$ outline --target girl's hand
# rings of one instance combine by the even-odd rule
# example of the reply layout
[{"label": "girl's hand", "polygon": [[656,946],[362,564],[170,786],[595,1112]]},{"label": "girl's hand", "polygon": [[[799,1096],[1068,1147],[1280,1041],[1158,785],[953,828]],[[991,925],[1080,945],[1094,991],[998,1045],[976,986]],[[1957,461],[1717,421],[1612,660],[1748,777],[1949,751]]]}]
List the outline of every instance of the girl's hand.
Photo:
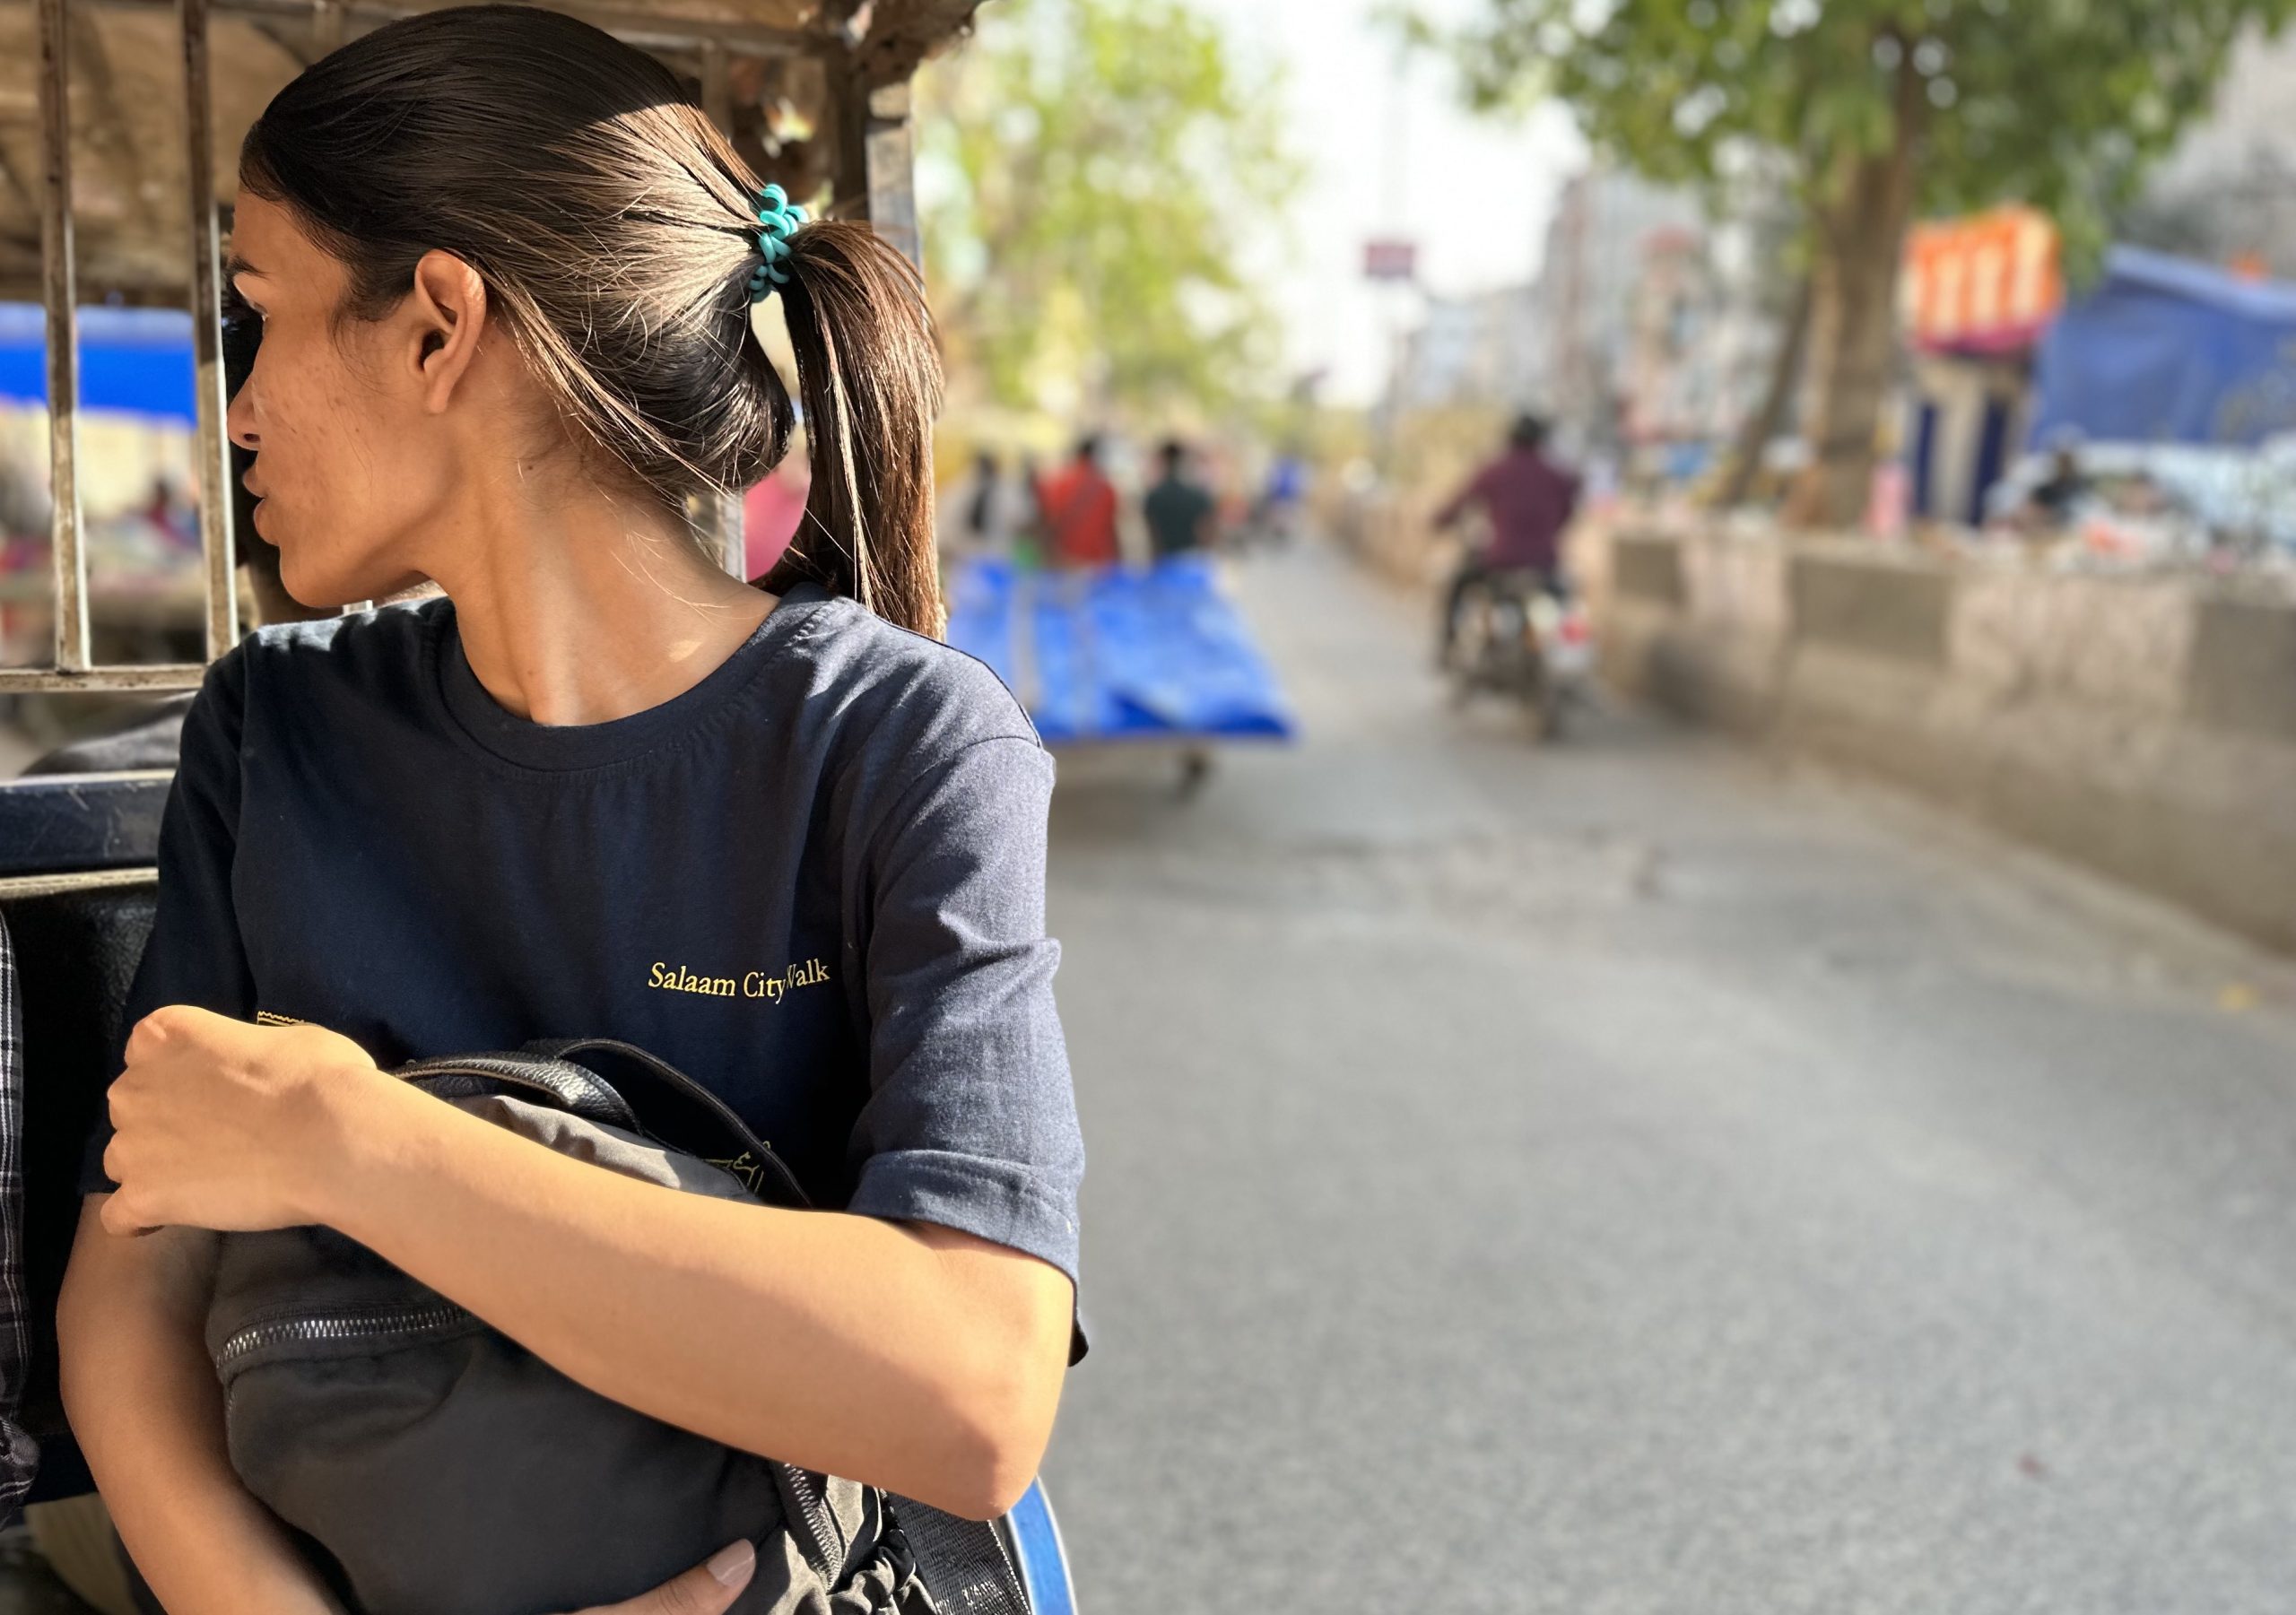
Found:
[{"label": "girl's hand", "polygon": [[752,1578],[756,1563],[754,1548],[745,1541],[729,1545],[705,1562],[649,1593],[623,1602],[581,1611],[576,1615],[721,1615],[738,1598]]},{"label": "girl's hand", "polygon": [[319,1220],[312,1209],[349,1102],[394,1085],[356,1044],[318,1027],[257,1027],[187,1005],[158,1009],[137,1024],[126,1044],[125,1069],[109,1091],[109,1115],[117,1131],[104,1155],[104,1169],[121,1187],[102,1204],[102,1224],[114,1234],[138,1233],[166,1225],[240,1232],[297,1226]]}]

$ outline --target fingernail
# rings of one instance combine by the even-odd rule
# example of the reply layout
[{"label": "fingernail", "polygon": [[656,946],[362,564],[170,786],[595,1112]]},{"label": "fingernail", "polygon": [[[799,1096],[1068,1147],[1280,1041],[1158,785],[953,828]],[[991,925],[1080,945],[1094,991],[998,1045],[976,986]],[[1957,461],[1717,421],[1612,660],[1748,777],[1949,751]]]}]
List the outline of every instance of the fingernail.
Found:
[{"label": "fingernail", "polygon": [[722,1585],[732,1585],[745,1579],[754,1567],[755,1549],[750,1541],[741,1541],[722,1549],[707,1561],[707,1567],[713,1577]]}]

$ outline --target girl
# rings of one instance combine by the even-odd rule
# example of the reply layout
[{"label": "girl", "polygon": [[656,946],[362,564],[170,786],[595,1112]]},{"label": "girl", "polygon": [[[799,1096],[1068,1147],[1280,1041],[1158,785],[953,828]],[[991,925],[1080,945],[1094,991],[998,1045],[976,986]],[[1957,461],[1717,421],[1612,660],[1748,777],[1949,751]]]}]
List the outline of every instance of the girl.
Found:
[{"label": "girl", "polygon": [[[190,715],[161,839],[159,909],[58,1319],[68,1411],[130,1554],[173,1615],[333,1609],[286,1531],[236,1482],[201,1333],[215,1232],[322,1223],[363,1243],[602,1394],[726,1443],[987,1518],[1023,1491],[1046,1446],[1072,1344],[1080,1146],[1041,917],[1049,760],[995,676],[937,643],[929,450],[940,374],[917,275],[862,223],[811,222],[761,247],[757,179],[659,63],[563,14],[483,5],[396,22],[318,61],[275,98],[244,143],[229,279],[263,334],[228,421],[290,593],[317,606],[385,597],[426,577],[444,597],[258,633],[213,667]],[[718,1202],[614,1177],[427,1098],[384,1073],[403,1060],[596,1033],[638,1043],[708,1082],[789,1161],[824,1215]],[[786,317],[815,468],[800,537],[757,587],[718,572],[682,517],[689,494],[751,485],[785,454],[796,412],[752,325]],[[656,1608],[722,1608],[752,1576],[752,1546],[735,1543],[695,1576],[710,1600]],[[899,1569],[879,1556],[837,1609],[874,1609]]]}]

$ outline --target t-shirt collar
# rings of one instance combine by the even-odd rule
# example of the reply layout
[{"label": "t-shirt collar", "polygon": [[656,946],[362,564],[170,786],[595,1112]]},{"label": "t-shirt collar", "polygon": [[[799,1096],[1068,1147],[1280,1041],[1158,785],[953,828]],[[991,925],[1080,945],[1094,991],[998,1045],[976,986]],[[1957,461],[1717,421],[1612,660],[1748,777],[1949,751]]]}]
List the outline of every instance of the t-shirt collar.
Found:
[{"label": "t-shirt collar", "polygon": [[533,769],[568,770],[595,768],[626,760],[673,741],[705,719],[804,630],[833,598],[821,585],[808,581],[791,586],[749,638],[695,685],[665,701],[619,718],[591,725],[552,725],[536,723],[506,710],[491,696],[468,664],[450,601],[442,611],[433,643],[437,688],[454,725],[479,748],[506,761]]}]

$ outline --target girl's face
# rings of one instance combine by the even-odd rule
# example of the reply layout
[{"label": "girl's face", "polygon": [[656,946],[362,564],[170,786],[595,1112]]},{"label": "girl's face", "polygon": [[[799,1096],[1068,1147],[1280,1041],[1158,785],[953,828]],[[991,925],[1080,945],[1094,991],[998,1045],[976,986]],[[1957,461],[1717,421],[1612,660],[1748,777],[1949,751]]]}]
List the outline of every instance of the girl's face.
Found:
[{"label": "girl's face", "polygon": [[304,234],[287,210],[241,189],[234,217],[230,283],[261,322],[261,340],[252,369],[228,404],[227,426],[230,440],[256,455],[245,484],[257,498],[256,531],[281,551],[283,582],[304,604],[322,608],[382,597],[421,579],[420,537],[443,508],[457,455],[439,411],[426,406],[426,360],[441,344],[431,305],[417,295],[381,322],[332,321],[348,287],[347,269]]}]

